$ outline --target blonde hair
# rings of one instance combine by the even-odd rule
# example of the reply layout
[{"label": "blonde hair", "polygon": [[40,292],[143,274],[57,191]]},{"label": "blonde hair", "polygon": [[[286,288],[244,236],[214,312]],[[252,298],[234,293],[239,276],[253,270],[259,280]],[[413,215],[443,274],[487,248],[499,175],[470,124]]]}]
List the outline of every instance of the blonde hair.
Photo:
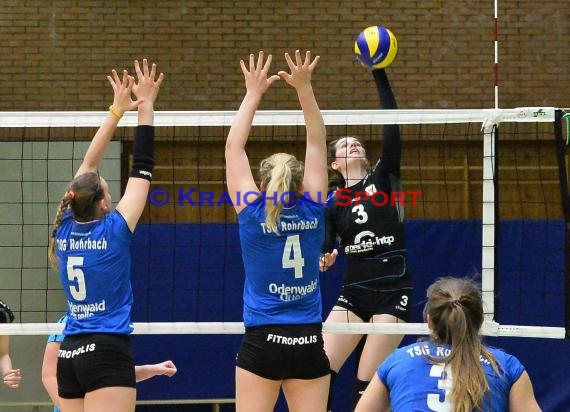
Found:
[{"label": "blonde hair", "polygon": [[279,233],[277,226],[279,220],[279,216],[284,206],[284,202],[291,202],[290,195],[299,193],[303,177],[303,164],[290,154],[282,153],[277,153],[263,160],[260,166],[260,175],[266,194],[270,194],[266,198],[265,206],[266,212],[266,217],[265,224],[267,228],[275,233]]},{"label": "blonde hair", "polygon": [[95,219],[97,215],[97,203],[104,198],[104,194],[99,175],[93,172],[78,175],[71,183],[68,188],[59,205],[54,221],[53,228],[48,250],[48,255],[50,263],[53,269],[57,271],[59,268],[59,264],[55,250],[56,246],[56,234],[66,210],[70,208],[73,213],[74,219],[81,221],[87,221]]},{"label": "blonde hair", "polygon": [[444,358],[427,356],[429,360],[435,363],[443,363],[452,370],[453,384],[450,396],[453,403],[453,412],[470,412],[474,409],[482,411],[484,398],[489,395],[489,385],[480,358],[482,356],[489,361],[494,371],[499,374],[499,369],[496,359],[483,345],[479,332],[484,320],[482,299],[479,287],[472,279],[463,278],[444,277],[439,279],[428,288],[427,293],[428,300],[424,309],[424,319],[429,315],[429,321],[432,332],[432,341],[451,345],[451,352]]}]

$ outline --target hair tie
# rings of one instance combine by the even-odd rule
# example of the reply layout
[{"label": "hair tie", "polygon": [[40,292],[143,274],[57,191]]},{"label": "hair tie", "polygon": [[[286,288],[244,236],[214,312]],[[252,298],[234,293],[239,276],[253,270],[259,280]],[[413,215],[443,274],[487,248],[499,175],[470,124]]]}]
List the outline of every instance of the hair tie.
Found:
[{"label": "hair tie", "polygon": [[463,306],[459,299],[456,299],[451,302],[452,304],[453,305],[457,307],[463,307]]},{"label": "hair tie", "polygon": [[70,190],[69,192],[68,190],[68,195],[70,199],[74,199],[75,195],[74,191]]},{"label": "hair tie", "polygon": [[54,229],[52,232],[52,237],[55,238],[56,238],[57,229]]}]

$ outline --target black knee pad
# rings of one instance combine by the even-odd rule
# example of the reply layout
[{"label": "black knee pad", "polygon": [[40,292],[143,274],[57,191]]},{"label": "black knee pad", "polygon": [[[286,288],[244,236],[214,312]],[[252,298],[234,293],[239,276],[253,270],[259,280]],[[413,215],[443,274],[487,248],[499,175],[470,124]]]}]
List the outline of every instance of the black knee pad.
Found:
[{"label": "black knee pad", "polygon": [[327,402],[327,406],[326,410],[331,412],[332,408],[332,404],[333,392],[334,383],[336,379],[338,373],[332,370],[330,372],[330,383],[328,397]]},{"label": "black knee pad", "polygon": [[370,381],[364,381],[357,379],[355,379],[353,386],[353,399],[352,410],[354,410],[369,382]]}]

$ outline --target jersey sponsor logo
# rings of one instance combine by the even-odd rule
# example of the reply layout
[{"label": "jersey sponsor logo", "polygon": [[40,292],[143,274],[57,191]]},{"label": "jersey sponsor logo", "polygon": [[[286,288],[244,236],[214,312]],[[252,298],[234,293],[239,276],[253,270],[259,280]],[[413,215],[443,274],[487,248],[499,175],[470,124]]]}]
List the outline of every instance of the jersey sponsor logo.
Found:
[{"label": "jersey sponsor logo", "polygon": [[301,345],[312,344],[317,342],[317,335],[313,335],[298,337],[289,337],[280,335],[268,334],[267,337],[267,342],[269,342],[286,345],[292,346],[297,345]]},{"label": "jersey sponsor logo", "polygon": [[355,254],[367,252],[373,250],[375,246],[386,245],[391,245],[395,242],[395,238],[393,235],[380,237],[376,236],[374,232],[370,231],[364,231],[357,234],[354,239],[354,243],[345,247],[345,254]]},{"label": "jersey sponsor logo", "polygon": [[317,280],[314,280],[307,285],[299,286],[288,286],[284,284],[278,285],[272,282],[269,286],[269,292],[272,294],[277,294],[282,301],[293,301],[301,299],[307,295],[316,291],[318,287]]},{"label": "jersey sponsor logo", "polygon": [[106,307],[106,300],[99,301],[101,302],[90,304],[75,304],[68,301],[68,305],[70,312],[71,316],[76,319],[85,319],[91,317],[96,313],[105,311]]},{"label": "jersey sponsor logo", "polygon": [[79,355],[90,352],[94,351],[96,347],[96,346],[95,342],[90,344],[84,345],[76,349],[72,350],[59,350],[58,357],[67,359],[74,358]]}]

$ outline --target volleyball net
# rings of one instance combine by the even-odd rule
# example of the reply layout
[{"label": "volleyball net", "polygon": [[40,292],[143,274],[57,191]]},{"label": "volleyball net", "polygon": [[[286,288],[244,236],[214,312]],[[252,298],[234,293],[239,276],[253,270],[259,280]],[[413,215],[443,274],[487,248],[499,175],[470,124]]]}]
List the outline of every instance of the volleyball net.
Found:
[{"label": "volleyball net", "polygon": [[[561,111],[546,106],[510,109],[456,110],[395,110],[323,111],[329,140],[344,136],[357,136],[365,143],[370,160],[375,163],[381,151],[382,124],[400,124],[403,145],[402,167],[409,263],[414,281],[414,323],[405,324],[325,324],[324,331],[335,333],[382,333],[425,334],[429,331],[420,318],[427,286],[439,276],[473,276],[481,280],[486,313],[483,335],[568,338],[569,319],[567,299],[569,295],[567,223],[570,218],[568,197],[566,144]],[[241,334],[244,330],[241,320],[243,273],[235,213],[225,193],[224,145],[235,111],[209,112],[156,112],[156,166],[147,206],[136,231],[132,247],[135,334]],[[45,335],[61,331],[61,325],[54,323],[67,308],[57,275],[49,267],[46,253],[55,210],[105,112],[4,112],[0,114],[0,296],[12,306],[18,319],[13,325],[0,325],[0,335]],[[255,170],[262,159],[279,150],[304,158],[305,132],[302,111],[258,111],[246,151]],[[99,172],[108,180],[114,201],[119,198],[128,178],[136,113],[124,115]],[[339,294],[344,262],[341,255],[333,268],[321,275],[325,318]]]}]

